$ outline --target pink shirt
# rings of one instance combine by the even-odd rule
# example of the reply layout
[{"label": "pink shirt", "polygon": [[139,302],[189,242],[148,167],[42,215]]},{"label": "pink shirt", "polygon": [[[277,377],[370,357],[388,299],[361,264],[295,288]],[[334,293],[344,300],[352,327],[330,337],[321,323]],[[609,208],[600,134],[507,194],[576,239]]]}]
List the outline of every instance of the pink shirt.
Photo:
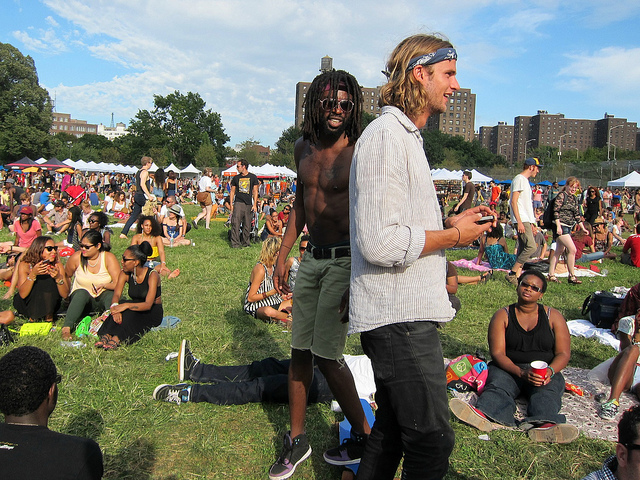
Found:
[{"label": "pink shirt", "polygon": [[26,248],[30,247],[34,239],[39,236],[39,232],[42,228],[38,220],[36,219],[33,220],[31,227],[27,232],[24,232],[20,224],[20,220],[18,218],[13,224],[15,233],[18,238],[18,246]]}]

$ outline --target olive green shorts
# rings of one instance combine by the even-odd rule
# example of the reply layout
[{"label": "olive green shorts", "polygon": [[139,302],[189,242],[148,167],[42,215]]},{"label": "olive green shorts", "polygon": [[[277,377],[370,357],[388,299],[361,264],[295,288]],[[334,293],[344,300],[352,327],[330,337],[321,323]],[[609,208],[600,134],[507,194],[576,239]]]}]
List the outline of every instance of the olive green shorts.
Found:
[{"label": "olive green shorts", "polygon": [[294,290],[292,317],[292,333],[291,348],[298,350],[309,350],[316,356],[332,360],[342,360],[348,329],[348,323],[342,323],[341,319],[343,315],[339,310],[342,298],[350,283],[351,257],[315,260],[310,253],[305,253],[299,267]]}]

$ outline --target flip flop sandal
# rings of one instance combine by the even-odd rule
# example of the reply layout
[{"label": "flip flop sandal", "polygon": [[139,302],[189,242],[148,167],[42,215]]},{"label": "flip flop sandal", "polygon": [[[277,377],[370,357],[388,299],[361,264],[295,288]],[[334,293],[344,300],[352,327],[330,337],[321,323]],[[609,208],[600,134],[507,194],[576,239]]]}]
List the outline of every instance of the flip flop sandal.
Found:
[{"label": "flip flop sandal", "polygon": [[119,348],[120,344],[121,343],[117,342],[112,338],[105,344],[104,344],[102,348],[105,350],[114,350],[118,348]]}]

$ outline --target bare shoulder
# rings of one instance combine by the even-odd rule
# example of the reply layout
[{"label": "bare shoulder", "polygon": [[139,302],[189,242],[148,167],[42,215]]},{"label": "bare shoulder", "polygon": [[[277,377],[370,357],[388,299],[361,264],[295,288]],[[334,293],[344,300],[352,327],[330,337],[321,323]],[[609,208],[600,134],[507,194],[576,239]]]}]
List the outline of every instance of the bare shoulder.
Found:
[{"label": "bare shoulder", "polygon": [[561,312],[554,308],[545,306],[545,310],[549,309],[549,321],[552,328],[561,327],[559,328],[567,329],[566,320],[564,316],[563,316]]},{"label": "bare shoulder", "polygon": [[505,308],[501,308],[495,312],[490,322],[489,328],[501,326],[506,327],[508,323],[508,315]]},{"label": "bare shoulder", "polygon": [[310,142],[302,137],[299,137],[296,141],[294,145],[294,160],[297,167],[301,159],[305,156],[305,152],[309,152],[310,148]]}]

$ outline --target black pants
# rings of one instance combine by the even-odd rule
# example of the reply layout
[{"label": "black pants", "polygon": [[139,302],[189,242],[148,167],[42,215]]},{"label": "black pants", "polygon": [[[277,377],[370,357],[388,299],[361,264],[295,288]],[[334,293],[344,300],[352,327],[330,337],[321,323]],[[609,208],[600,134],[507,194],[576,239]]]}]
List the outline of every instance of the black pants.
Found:
[{"label": "black pants", "polygon": [[134,202],[130,216],[122,230],[122,234],[127,235],[131,226],[138,218],[142,212],[142,208],[146,202],[146,196],[142,193],[136,193],[134,197]]},{"label": "black pants", "polygon": [[[205,384],[194,384],[191,391],[191,402],[206,402],[221,405],[234,405],[263,402],[288,404],[288,373],[290,360],[280,360],[270,357],[263,360],[254,362],[248,365],[234,366],[218,366],[198,363],[192,370],[190,379],[195,382],[205,382]],[[308,403],[330,402],[334,397],[324,377],[315,366],[313,379],[309,393]]]}]

